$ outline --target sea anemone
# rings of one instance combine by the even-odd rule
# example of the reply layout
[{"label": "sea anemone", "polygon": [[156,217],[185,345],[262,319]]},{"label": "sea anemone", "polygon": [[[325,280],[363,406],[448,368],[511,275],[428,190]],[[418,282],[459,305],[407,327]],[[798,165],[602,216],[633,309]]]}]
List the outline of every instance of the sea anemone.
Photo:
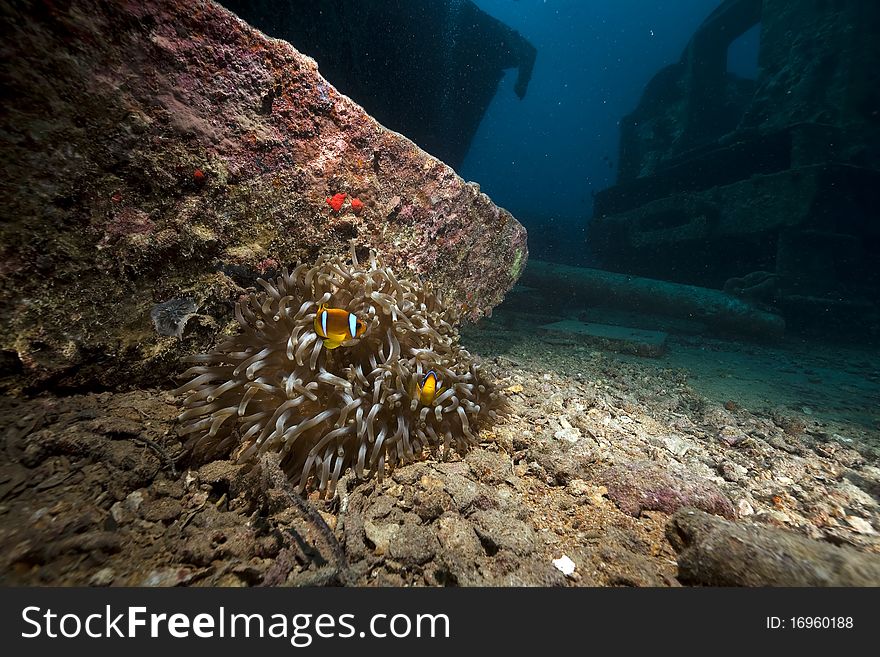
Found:
[{"label": "sea anemone", "polygon": [[[316,486],[324,496],[333,496],[339,477],[351,467],[358,478],[377,477],[381,482],[385,469],[423,457],[426,451],[445,457],[453,449],[461,454],[475,442],[479,426],[504,411],[503,397],[482,378],[479,365],[459,345],[455,314],[444,307],[439,293],[426,284],[397,277],[371,253],[368,265],[359,264],[353,244],[350,263],[340,257],[320,257],[313,266],[302,264],[270,281],[258,279],[261,290],[241,299],[234,309],[241,331],[209,352],[186,359],[197,364],[183,374],[194,378],[174,392],[185,396],[181,434],[191,435],[187,445],[195,461],[234,456],[241,463],[269,452],[279,453],[283,469],[300,492]],[[330,351],[315,330],[316,313],[322,304],[352,313],[367,325],[362,337],[345,341]],[[420,394],[420,385],[433,370],[439,385],[431,400]]]}]

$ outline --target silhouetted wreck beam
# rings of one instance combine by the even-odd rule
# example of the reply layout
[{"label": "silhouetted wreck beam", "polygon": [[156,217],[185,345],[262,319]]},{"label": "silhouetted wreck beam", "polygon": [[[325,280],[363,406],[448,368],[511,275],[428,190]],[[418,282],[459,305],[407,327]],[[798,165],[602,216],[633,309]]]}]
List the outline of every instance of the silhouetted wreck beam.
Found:
[{"label": "silhouetted wreck beam", "polygon": [[727,57],[730,44],[747,30],[760,21],[763,4],[762,0],[725,0],[706,20],[698,29],[688,44],[681,58],[688,70],[685,82],[693,98],[687,109],[685,128],[682,137],[685,143],[694,142],[690,145],[698,144],[705,134],[712,132],[712,124],[717,114],[723,112],[723,105],[726,95],[723,88],[726,82]]},{"label": "silhouetted wreck beam", "polygon": [[223,5],[268,35],[288,41],[318,62],[322,75],[341,92],[351,97],[384,125],[403,134],[452,167],[458,169],[507,69],[518,69],[513,91],[521,99],[525,96],[537,54],[535,47],[515,30],[481,10],[472,0],[336,0],[332,2],[309,0],[219,0]]},{"label": "silhouetted wreck beam", "polygon": [[540,289],[557,298],[568,295],[577,303],[604,306],[697,320],[718,331],[744,337],[766,340],[777,339],[783,335],[785,324],[783,318],[718,290],[626,275],[595,269],[573,267],[531,259],[520,281],[523,285]]}]

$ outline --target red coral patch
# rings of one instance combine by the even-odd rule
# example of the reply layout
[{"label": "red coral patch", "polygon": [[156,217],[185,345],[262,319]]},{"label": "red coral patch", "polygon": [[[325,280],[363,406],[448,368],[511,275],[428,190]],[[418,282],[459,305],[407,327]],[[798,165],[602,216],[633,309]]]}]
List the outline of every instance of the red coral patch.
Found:
[{"label": "red coral patch", "polygon": [[341,209],[347,195],[344,193],[338,193],[333,196],[326,199],[326,201],[335,212],[339,212]]}]

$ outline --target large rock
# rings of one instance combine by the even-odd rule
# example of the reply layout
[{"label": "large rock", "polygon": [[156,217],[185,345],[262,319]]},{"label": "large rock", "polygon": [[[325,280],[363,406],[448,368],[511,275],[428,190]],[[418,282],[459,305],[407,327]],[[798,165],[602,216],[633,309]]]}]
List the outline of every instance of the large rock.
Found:
[{"label": "large rock", "polygon": [[[474,320],[491,311],[518,277],[526,260],[525,230],[511,215],[403,136],[385,129],[319,75],[316,63],[285,42],[269,39],[213,2],[181,3],[165,0],[111,3],[81,0],[69,3],[1,2],[3,70],[0,79],[6,99],[0,117],[3,226],[0,231],[0,360],[5,370],[18,369],[32,385],[141,385],[164,381],[177,367],[178,356],[206,348],[231,318],[231,303],[261,274],[321,253],[344,251],[353,238],[363,252],[374,247],[397,272],[429,279],[466,318]],[[324,199],[340,192],[360,198],[366,205],[358,215],[347,204],[334,213]]]},{"label": "large rock", "polygon": [[637,517],[645,510],[661,511],[670,514],[683,507],[693,507],[732,519],[736,516],[733,505],[720,489],[710,481],[681,467],[665,466],[649,461],[636,461],[607,468],[599,477],[607,489],[609,498],[625,513]]},{"label": "large rock", "polygon": [[669,521],[666,528],[667,538],[678,553],[679,578],[683,583],[713,586],[880,586],[880,555],[861,552],[844,546],[840,547],[774,528],[732,523],[695,509],[680,509]]}]

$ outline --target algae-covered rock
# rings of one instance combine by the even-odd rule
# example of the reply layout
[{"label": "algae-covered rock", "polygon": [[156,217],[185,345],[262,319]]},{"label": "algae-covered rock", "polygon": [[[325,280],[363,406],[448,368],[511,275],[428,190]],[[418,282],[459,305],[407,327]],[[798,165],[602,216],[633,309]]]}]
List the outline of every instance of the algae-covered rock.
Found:
[{"label": "algae-covered rock", "polygon": [[[212,2],[180,3],[164,0],[122,4],[78,0],[68,3],[0,3],[4,65],[0,82],[9,101],[0,114],[0,207],[4,208],[0,239],[0,361],[24,376],[15,383],[38,387],[119,386],[164,383],[177,369],[179,356],[207,348],[230,324],[233,302],[261,276],[298,261],[313,261],[319,253],[341,253],[353,239],[363,254],[373,247],[396,271],[430,280],[463,317],[475,321],[499,303],[521,270],[526,253],[525,230],[508,212],[403,136],[387,130],[320,76],[316,63],[285,42],[269,39]],[[337,211],[327,199],[346,194]]]},{"label": "algae-covered rock", "polygon": [[602,473],[601,478],[608,491],[608,495],[624,513],[637,517],[645,510],[653,510],[671,513],[682,507],[690,506],[731,519],[736,516],[732,503],[717,486],[707,479],[683,469],[665,467],[649,461],[638,461],[610,467]]},{"label": "algae-covered rock", "polygon": [[784,586],[812,587],[823,586],[880,586],[880,555],[807,538],[778,528],[731,523],[692,508],[682,508],[671,517],[666,528],[667,538],[678,553],[679,578],[683,583],[711,586]]}]

